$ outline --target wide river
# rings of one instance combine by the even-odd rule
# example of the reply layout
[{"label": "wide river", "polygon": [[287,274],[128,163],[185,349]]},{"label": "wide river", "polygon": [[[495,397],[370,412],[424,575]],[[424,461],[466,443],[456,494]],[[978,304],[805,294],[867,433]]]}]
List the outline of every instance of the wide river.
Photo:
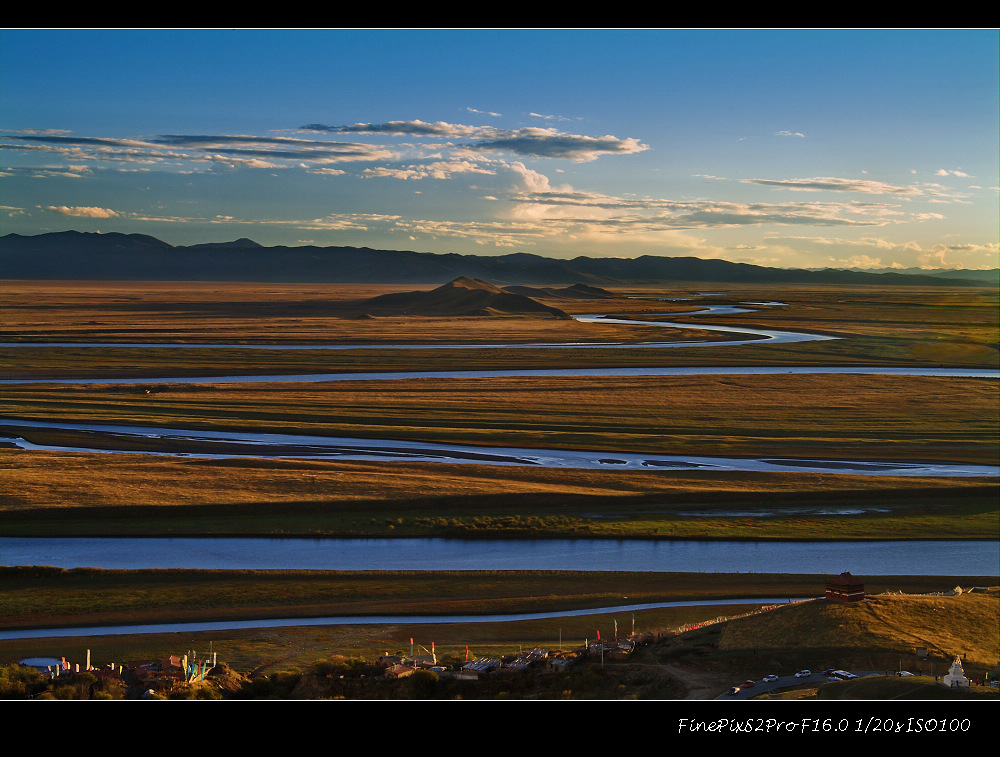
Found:
[{"label": "wide river", "polygon": [[369,570],[562,570],[820,574],[895,575],[1000,576],[1000,541],[836,541],[832,542],[599,540],[586,539],[476,540],[428,538],[398,539],[206,538],[0,538],[0,565],[50,565],[63,568],[146,569]]}]

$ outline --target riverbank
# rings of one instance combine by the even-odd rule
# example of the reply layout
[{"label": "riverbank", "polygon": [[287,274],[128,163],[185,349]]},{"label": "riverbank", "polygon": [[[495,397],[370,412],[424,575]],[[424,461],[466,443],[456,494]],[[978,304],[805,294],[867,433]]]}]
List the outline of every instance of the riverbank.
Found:
[{"label": "riverbank", "polygon": [[[774,597],[809,599],[823,595],[827,575],[716,573],[493,570],[465,571],[140,570],[64,569],[40,566],[0,567],[4,588],[4,611],[0,624],[3,630],[64,627],[191,623],[209,620],[229,621],[338,616],[494,616],[589,610],[591,614],[609,613],[612,606],[728,600],[733,605],[775,601]],[[905,576],[873,576],[866,579],[867,593],[944,591],[955,586],[986,586],[997,584],[996,576]]]}]

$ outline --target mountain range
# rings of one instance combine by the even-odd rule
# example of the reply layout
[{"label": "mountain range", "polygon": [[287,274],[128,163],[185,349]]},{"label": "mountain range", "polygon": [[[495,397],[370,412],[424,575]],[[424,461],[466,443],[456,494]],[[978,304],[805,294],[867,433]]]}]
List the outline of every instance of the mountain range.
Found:
[{"label": "mountain range", "polygon": [[952,272],[954,278],[926,273],[872,272],[830,269],[814,270],[774,268],[714,259],[644,255],[636,258],[586,257],[559,259],[524,253],[491,256],[383,250],[353,247],[281,246],[266,247],[246,238],[229,242],[174,246],[148,235],[67,231],[28,236],[11,233],[0,237],[0,278],[33,280],[204,281],[421,284],[437,284],[463,277],[505,285],[555,286],[581,283],[593,286],[656,284],[675,282],[918,285],[931,286],[981,286],[996,282],[996,271],[988,272],[993,278],[983,279],[983,271]]}]

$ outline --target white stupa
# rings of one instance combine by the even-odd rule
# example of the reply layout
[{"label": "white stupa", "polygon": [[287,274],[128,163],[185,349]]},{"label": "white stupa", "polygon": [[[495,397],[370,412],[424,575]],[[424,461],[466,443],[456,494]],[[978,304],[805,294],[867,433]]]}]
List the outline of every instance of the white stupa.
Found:
[{"label": "white stupa", "polygon": [[970,680],[964,675],[964,671],[960,659],[956,655],[949,672],[942,680],[942,685],[950,688],[955,687],[970,687]]}]

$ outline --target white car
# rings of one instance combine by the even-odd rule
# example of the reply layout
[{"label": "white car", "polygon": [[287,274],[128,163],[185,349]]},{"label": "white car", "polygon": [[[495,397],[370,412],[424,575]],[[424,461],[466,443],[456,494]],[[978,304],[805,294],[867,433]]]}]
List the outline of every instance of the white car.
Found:
[{"label": "white car", "polygon": [[779,680],[779,676],[771,674],[763,677],[761,682],[769,683],[774,682]]},{"label": "white car", "polygon": [[795,677],[798,678],[810,677],[812,674],[811,670],[805,669],[799,671],[795,673]]}]

